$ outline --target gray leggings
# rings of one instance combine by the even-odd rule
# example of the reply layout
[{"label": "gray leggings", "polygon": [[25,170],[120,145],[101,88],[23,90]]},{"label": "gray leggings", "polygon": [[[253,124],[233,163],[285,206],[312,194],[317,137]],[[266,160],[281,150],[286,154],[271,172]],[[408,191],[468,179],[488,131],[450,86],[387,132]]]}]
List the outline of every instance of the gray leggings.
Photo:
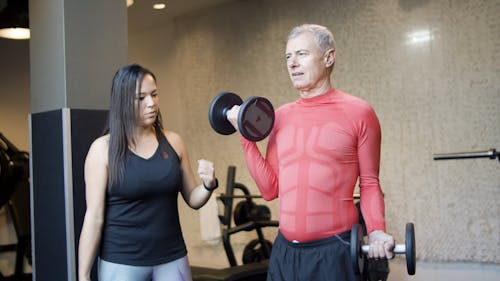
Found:
[{"label": "gray leggings", "polygon": [[169,280],[176,281],[192,281],[192,278],[187,256],[167,263],[154,266],[135,266],[112,263],[101,259],[99,259],[98,268],[98,281],[165,281]]}]

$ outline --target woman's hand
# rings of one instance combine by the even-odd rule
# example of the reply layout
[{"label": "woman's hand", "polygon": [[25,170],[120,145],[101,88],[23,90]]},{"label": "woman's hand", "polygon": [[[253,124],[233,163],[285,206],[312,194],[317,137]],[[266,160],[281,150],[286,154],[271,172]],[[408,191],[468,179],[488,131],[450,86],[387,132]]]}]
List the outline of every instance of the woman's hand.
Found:
[{"label": "woman's hand", "polygon": [[197,171],[198,175],[202,182],[205,187],[206,188],[210,190],[217,188],[217,183],[215,178],[214,163],[210,161],[202,159],[201,159],[199,160],[198,161],[198,169]]}]

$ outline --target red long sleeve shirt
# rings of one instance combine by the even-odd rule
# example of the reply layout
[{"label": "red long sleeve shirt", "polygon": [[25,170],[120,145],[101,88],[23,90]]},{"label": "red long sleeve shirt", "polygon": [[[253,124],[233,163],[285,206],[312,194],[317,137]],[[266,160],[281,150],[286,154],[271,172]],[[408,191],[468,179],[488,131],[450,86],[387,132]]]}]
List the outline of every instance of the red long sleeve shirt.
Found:
[{"label": "red long sleeve shirt", "polygon": [[361,210],[369,233],[374,230],[385,230],[384,203],[379,181],[379,171],[381,132],[378,119],[373,109],[367,102],[333,88],[327,93],[311,98],[301,98],[294,102],[286,104],[277,109],[275,113],[275,123],[269,138],[265,159],[261,154],[256,144],[240,137],[248,168],[264,199],[269,200],[279,197],[279,230],[290,241],[306,242],[331,236],[351,229],[352,225],[358,222],[358,214],[352,197],[356,183],[359,177]]}]

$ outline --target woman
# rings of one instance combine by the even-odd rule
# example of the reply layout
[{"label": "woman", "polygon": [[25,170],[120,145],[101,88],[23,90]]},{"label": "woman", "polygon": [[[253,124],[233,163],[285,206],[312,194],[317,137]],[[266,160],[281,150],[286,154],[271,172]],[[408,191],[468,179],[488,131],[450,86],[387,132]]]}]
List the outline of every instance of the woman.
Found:
[{"label": "woman", "polygon": [[177,205],[177,199],[179,191],[188,205],[195,209],[202,207],[208,200],[212,192],[218,185],[214,175],[213,163],[205,160],[198,160],[198,174],[203,184],[197,185],[186,148],[180,136],[174,132],[163,130],[159,105],[159,95],[154,74],[136,63],[120,68],[113,78],[107,134],[95,140],[89,150],[85,163],[86,203],[87,207],[79,243],[79,255],[78,273],[80,281],[90,280],[90,272],[96,256],[99,255],[98,266],[99,281],[118,280],[129,281],[154,280],[191,280],[186,247],[181,233]]}]

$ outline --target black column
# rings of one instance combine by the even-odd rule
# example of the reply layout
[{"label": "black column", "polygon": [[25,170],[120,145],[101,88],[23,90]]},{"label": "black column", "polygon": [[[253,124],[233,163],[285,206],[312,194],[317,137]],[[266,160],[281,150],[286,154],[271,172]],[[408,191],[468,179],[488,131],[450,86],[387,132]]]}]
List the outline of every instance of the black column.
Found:
[{"label": "black column", "polygon": [[31,119],[31,137],[32,181],[36,183],[35,188],[32,189],[32,208],[33,234],[34,272],[36,272],[36,280],[67,280],[69,276],[73,275],[71,263],[76,260],[77,254],[76,248],[80,233],[86,206],[85,201],[85,189],[83,168],[86,155],[93,140],[102,134],[107,118],[107,112],[103,110],[74,110],[64,109],[32,114]]},{"label": "black column", "polygon": [[64,185],[63,146],[61,110],[31,115],[31,151],[30,155],[32,170],[30,174],[32,182],[36,182],[36,188],[32,189],[32,229],[37,230],[32,232],[33,272],[37,271],[38,280],[66,280],[68,276],[67,266],[66,235],[66,221]]}]

